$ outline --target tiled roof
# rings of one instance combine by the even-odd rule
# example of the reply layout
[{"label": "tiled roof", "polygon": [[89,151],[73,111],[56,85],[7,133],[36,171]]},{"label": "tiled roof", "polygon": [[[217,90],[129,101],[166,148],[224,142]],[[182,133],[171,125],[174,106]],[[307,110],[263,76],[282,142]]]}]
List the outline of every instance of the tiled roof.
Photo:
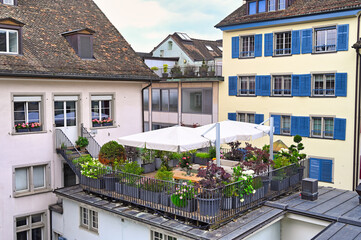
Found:
[{"label": "tiled roof", "polygon": [[256,22],[286,18],[308,15],[331,12],[347,10],[358,8],[361,8],[361,0],[295,0],[292,5],[285,10],[281,10],[277,11],[247,15],[246,3],[236,10],[220,22],[214,27],[222,27],[246,23]]},{"label": "tiled roof", "polygon": [[[119,80],[124,79],[136,79],[140,80],[159,79],[142,61],[122,36],[92,0],[83,0],[79,1],[75,0],[52,1],[44,0],[18,0],[18,6],[13,6],[0,4],[0,19],[12,18],[20,22],[26,24],[22,27],[23,51],[23,55],[12,55],[0,54],[0,75],[31,75],[53,77],[109,79]],[[94,31],[94,59],[90,60],[84,60],[78,57],[74,50],[62,34],[63,33],[75,31],[81,29],[90,29]]]}]

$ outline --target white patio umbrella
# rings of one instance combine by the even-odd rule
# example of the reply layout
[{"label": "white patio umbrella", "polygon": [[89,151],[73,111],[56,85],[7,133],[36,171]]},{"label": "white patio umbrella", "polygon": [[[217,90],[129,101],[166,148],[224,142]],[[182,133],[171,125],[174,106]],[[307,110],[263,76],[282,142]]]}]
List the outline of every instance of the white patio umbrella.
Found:
[{"label": "white patio umbrella", "polygon": [[179,126],[175,126],[167,128],[131,135],[127,136],[118,138],[118,142],[123,145],[151,149],[175,152],[182,152],[207,147],[209,146],[209,140],[203,137],[192,128]]}]

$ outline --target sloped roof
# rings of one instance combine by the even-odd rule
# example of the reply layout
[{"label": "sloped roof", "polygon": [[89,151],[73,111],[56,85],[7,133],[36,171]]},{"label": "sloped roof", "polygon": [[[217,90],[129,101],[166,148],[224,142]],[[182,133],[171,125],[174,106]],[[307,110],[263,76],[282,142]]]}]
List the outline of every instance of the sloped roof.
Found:
[{"label": "sloped roof", "polygon": [[240,24],[246,23],[257,22],[268,20],[272,20],[286,18],[323,13],[355,9],[361,8],[361,0],[294,0],[292,5],[286,9],[277,11],[261,13],[251,15],[247,15],[247,5],[245,4],[240,7],[228,16],[215,26],[216,28],[222,27]]},{"label": "sloped roof", "polygon": [[[204,40],[191,38],[191,40],[185,40],[181,38],[178,34],[179,33],[173,33],[175,34],[168,35],[158,46],[154,48],[152,52],[156,49],[171,37],[172,37],[184,52],[194,61],[199,61],[206,60],[204,61],[214,60],[214,58],[222,57],[222,51],[218,48],[223,46],[222,45],[222,40],[213,41],[211,40]],[[213,50],[213,51],[208,50],[206,46],[210,46]]]},{"label": "sloped roof", "polygon": [[[74,0],[51,1],[45,0],[18,0],[18,6],[12,6],[4,4],[0,4],[0,19],[11,18],[25,24],[22,28],[23,55],[12,55],[0,54],[0,75],[30,75],[52,77],[83,78],[108,79],[119,80],[140,80],[159,79],[142,61],[122,36],[92,0],[84,0],[80,1]],[[65,33],[75,31],[81,29],[91,29],[94,33],[94,59],[90,60],[84,60],[77,56],[74,50],[61,33]]]}]

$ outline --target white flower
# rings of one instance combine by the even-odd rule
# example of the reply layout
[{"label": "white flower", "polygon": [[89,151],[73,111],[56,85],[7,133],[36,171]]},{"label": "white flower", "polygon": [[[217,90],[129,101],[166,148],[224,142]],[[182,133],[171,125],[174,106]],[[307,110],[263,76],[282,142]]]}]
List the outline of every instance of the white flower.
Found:
[{"label": "white flower", "polygon": [[256,190],[253,190],[253,194],[257,193],[256,192]]},{"label": "white flower", "polygon": [[240,202],[244,202],[244,201],[243,197],[241,200],[240,198]]},{"label": "white flower", "polygon": [[244,179],[242,180],[247,180],[247,177],[245,176],[241,177]]}]

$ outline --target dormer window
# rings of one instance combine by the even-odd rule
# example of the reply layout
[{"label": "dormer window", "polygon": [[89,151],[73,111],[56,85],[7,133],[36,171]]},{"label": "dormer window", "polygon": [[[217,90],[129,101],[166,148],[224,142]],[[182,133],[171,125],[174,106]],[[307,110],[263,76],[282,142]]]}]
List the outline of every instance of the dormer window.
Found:
[{"label": "dormer window", "polygon": [[80,30],[79,30],[68,32],[62,34],[67,40],[73,48],[76,53],[80,58],[85,59],[93,59],[93,35],[95,32],[89,29],[82,29]]},{"label": "dormer window", "polygon": [[16,0],[0,0],[1,2],[1,3],[9,5],[16,5]]},{"label": "dormer window", "polygon": [[266,12],[270,12],[278,10],[283,10],[287,8],[293,2],[290,0],[252,0],[247,2],[248,12],[249,15]]},{"label": "dormer window", "polygon": [[24,24],[14,19],[10,18],[6,18],[4,19],[0,19],[0,54],[21,54],[21,33],[22,27]]}]

